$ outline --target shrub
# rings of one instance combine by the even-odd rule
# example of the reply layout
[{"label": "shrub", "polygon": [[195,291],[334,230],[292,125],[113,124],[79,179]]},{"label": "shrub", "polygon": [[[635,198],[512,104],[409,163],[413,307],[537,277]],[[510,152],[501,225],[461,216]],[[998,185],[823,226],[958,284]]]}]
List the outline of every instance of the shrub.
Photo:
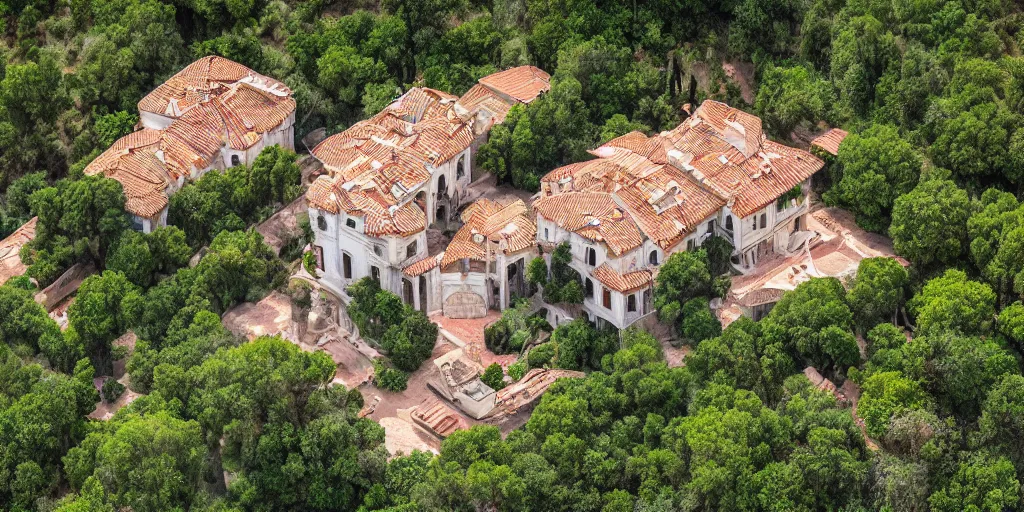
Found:
[{"label": "shrub", "polygon": [[317,262],[315,254],[311,251],[308,251],[303,254],[302,259],[303,266],[307,273],[308,273],[315,278],[319,278],[319,275],[317,271]]},{"label": "shrub", "polygon": [[504,372],[501,366],[497,363],[493,363],[487,367],[481,377],[481,380],[488,386],[497,391],[505,387],[504,376]]},{"label": "shrub", "polygon": [[549,342],[537,346],[530,350],[527,357],[527,363],[530,368],[541,368],[549,364],[555,356],[555,345]]},{"label": "shrub", "polygon": [[527,370],[527,366],[525,361],[519,361],[509,366],[507,370],[507,373],[514,383],[522,379],[525,375]]},{"label": "shrub", "polygon": [[683,320],[681,326],[681,333],[690,343],[696,345],[702,341],[721,335],[721,324],[711,311],[709,305],[709,301],[702,297],[689,300],[684,305],[682,309]]},{"label": "shrub", "polygon": [[108,378],[102,386],[101,391],[103,400],[108,403],[116,402],[125,390],[125,386],[120,383],[116,380],[112,378]]},{"label": "shrub", "polygon": [[391,367],[381,360],[374,361],[375,379],[376,385],[380,388],[392,392],[399,392],[403,391],[407,388],[408,374],[400,370]]}]

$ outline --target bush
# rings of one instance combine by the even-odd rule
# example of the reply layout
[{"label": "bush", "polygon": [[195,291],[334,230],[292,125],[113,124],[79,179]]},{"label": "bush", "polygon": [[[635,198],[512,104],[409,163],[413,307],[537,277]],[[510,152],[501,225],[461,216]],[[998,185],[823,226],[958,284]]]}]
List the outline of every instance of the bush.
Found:
[{"label": "bush", "polygon": [[709,305],[709,301],[704,297],[688,300],[682,308],[683,318],[680,331],[684,338],[694,345],[708,339],[721,335],[721,324],[711,311]]},{"label": "bush", "polygon": [[125,390],[125,386],[120,383],[116,380],[112,378],[108,378],[102,386],[101,391],[103,400],[108,403],[115,403]]},{"label": "bush", "polygon": [[507,373],[514,383],[522,379],[525,375],[527,371],[527,366],[525,361],[519,361],[509,366],[507,370]]},{"label": "bush", "polygon": [[530,368],[542,368],[551,363],[552,360],[555,354],[555,347],[553,343],[549,342],[537,346],[530,350],[527,356],[527,363]]},{"label": "bush", "polygon": [[349,293],[353,298],[348,308],[349,315],[364,337],[378,340],[381,348],[386,352],[395,366],[404,371],[415,371],[424,361],[430,357],[438,335],[438,327],[422,313],[404,304],[398,296],[380,288],[379,283],[370,278],[365,278],[348,287]]},{"label": "bush", "polygon": [[374,360],[375,382],[379,388],[392,392],[399,392],[403,391],[407,388],[408,374],[400,370],[389,367],[383,360]]},{"label": "bush", "polygon": [[487,367],[481,377],[481,381],[496,391],[505,387],[504,376],[504,372],[501,366],[497,363],[493,363]]},{"label": "bush", "polygon": [[315,278],[319,278],[319,275],[317,271],[317,263],[315,254],[311,251],[306,251],[308,252],[303,253],[302,260],[303,266],[307,273],[308,273]]}]

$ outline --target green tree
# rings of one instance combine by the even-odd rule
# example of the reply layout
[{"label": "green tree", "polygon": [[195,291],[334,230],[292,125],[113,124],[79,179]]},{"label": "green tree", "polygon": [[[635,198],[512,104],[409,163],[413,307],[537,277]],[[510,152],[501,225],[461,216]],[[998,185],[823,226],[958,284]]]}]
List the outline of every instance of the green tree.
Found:
[{"label": "green tree", "polygon": [[1020,497],[1020,485],[1010,461],[1004,458],[995,458],[978,453],[961,462],[952,479],[944,486],[933,493],[929,498],[931,509],[937,512],[947,512],[969,510],[1001,510],[1019,505]]},{"label": "green tree", "polygon": [[496,363],[493,363],[488,366],[480,377],[483,383],[495,390],[499,390],[505,387],[504,378],[504,371],[500,364]]},{"label": "green tree", "polygon": [[681,314],[682,318],[680,333],[695,346],[708,339],[713,338],[721,334],[721,323],[710,310],[708,299],[701,297],[688,300],[683,306]]},{"label": "green tree", "polygon": [[837,278],[814,278],[799,285],[793,290],[784,294],[764,322],[764,332],[766,336],[779,337],[791,351],[818,368],[830,368],[840,371],[857,364],[860,359],[858,346],[851,330],[853,323],[853,314],[846,302],[846,292]]},{"label": "green tree", "polygon": [[979,433],[982,440],[997,447],[1016,464],[1018,476],[1024,465],[1024,376],[1017,374],[1007,374],[989,392],[982,409],[982,414],[979,420]]},{"label": "green tree", "polygon": [[892,223],[889,230],[896,252],[918,266],[926,267],[957,262],[967,246],[967,222],[972,211],[967,193],[948,180],[930,180],[921,183],[911,192],[897,198],[893,205]]},{"label": "green tree", "polygon": [[805,66],[785,67],[770,65],[762,73],[758,88],[754,110],[764,123],[769,132],[778,137],[788,138],[793,130],[802,122],[814,123],[823,118],[830,100],[830,86]]},{"label": "green tree", "polygon": [[897,198],[914,190],[921,167],[921,160],[914,148],[900,136],[895,126],[875,124],[861,132],[852,134],[846,138],[840,146],[839,153],[831,170],[839,178],[824,197],[826,202],[848,208],[854,213],[858,224],[868,230],[883,232],[890,226],[889,215]]},{"label": "green tree", "polygon": [[702,250],[672,253],[665,261],[659,270],[654,291],[654,305],[659,313],[659,317],[663,321],[675,324],[684,319],[681,315],[684,304],[695,297],[712,296],[715,292],[706,252]]},{"label": "green tree", "polygon": [[868,434],[877,439],[885,435],[889,427],[890,419],[908,410],[928,408],[928,399],[920,384],[902,375],[898,372],[878,372],[870,376],[863,384],[861,400],[858,405],[858,415],[864,419]]},{"label": "green tree", "polygon": [[107,267],[109,271],[122,273],[132,283],[143,288],[148,287],[152,280],[155,267],[154,255],[148,243],[147,236],[137,231],[130,230],[124,232],[112,246],[110,255],[107,259]]},{"label": "green tree", "polygon": [[909,273],[899,262],[891,258],[881,257],[877,258],[866,258],[859,263],[856,276],[847,294],[847,299],[857,324],[863,329],[869,329],[886,320],[894,323],[898,312],[905,302],[904,291],[909,282]]},{"label": "green tree", "polygon": [[73,487],[78,490],[91,485],[90,481],[100,482],[103,487],[107,502],[116,507],[130,507],[134,510],[147,511],[166,510],[191,503],[199,485],[206,452],[199,424],[194,421],[183,421],[164,410],[150,414],[129,412],[120,414],[111,422],[87,436],[81,445],[70,450],[64,460],[64,466]]},{"label": "green tree", "polygon": [[68,309],[69,330],[65,335],[71,339],[80,341],[85,350],[85,354],[93,360],[95,366],[105,373],[113,363],[111,356],[112,342],[127,331],[135,322],[139,314],[138,307],[142,298],[140,289],[128,280],[123,273],[108,270],[98,275],[93,275],[85,279],[77,292],[76,299]]},{"label": "green tree", "polygon": [[909,310],[916,320],[917,331],[924,334],[948,332],[957,332],[968,335],[988,333],[991,329],[995,313],[996,296],[988,285],[970,280],[962,270],[948,270],[941,276],[929,280],[919,294],[915,296],[908,302]]}]

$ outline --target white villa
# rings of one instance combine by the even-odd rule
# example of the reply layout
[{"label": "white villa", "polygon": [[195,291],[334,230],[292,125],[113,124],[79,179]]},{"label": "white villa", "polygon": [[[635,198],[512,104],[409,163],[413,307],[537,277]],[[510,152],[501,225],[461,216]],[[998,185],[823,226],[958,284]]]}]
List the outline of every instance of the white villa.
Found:
[{"label": "white villa", "polygon": [[542,178],[542,196],[534,203],[539,245],[551,247],[566,241],[572,246],[572,265],[584,277],[584,310],[589,319],[623,328],[653,312],[651,301],[657,267],[673,252],[694,249],[716,233],[734,244],[733,265],[742,272],[749,271],[762,257],[775,252],[788,253],[802,246],[813,235],[805,229],[810,178],[824,163],[810,153],[767,140],[757,117],[715,101],[705,101],[693,115],[675,129],[650,137],[636,131],[612,140],[592,152],[596,159],[559,168]]},{"label": "white villa", "polygon": [[[322,141],[311,153],[323,163],[328,174],[317,179],[306,193],[310,218],[316,238],[313,245],[320,276],[319,282],[334,295],[346,300],[345,287],[367,275],[379,281],[382,287],[405,298],[409,303],[426,312],[441,309],[444,298],[437,283],[428,284],[426,275],[402,273],[406,268],[429,257],[426,234],[427,227],[436,222],[444,226],[459,207],[470,184],[475,151],[485,140],[492,125],[503,121],[511,106],[530,103],[549,88],[549,75],[536,67],[522,66],[484,77],[461,98],[431,88],[412,88],[378,114]],[[492,304],[490,292],[482,295],[487,305]]]},{"label": "white villa", "polygon": [[169,196],[181,188],[187,180],[197,179],[209,170],[251,164],[264,148],[275,144],[294,150],[295,101],[289,88],[279,81],[258,74],[244,66],[222,57],[208,56],[195,61],[170,78],[141,100],[139,104],[141,129],[121,138],[86,167],[85,175],[103,174],[122,183],[126,199],[126,208],[132,216],[135,229],[148,233],[156,227],[166,225]]}]

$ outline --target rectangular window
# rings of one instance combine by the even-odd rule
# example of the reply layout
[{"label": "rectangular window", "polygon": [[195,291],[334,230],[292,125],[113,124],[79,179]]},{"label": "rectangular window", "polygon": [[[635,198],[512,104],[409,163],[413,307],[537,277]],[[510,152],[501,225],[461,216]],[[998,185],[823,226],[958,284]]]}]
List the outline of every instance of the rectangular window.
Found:
[{"label": "rectangular window", "polygon": [[348,218],[346,221],[346,226],[350,228],[355,229],[356,227],[356,222],[353,218]]},{"label": "rectangular window", "polygon": [[708,234],[712,234],[714,233],[715,225],[715,220],[713,219],[711,220],[710,220],[707,226],[707,232]]},{"label": "rectangular window", "polygon": [[762,213],[760,219],[760,225],[761,229],[765,229],[766,227],[766,213]]},{"label": "rectangular window", "polygon": [[611,309],[611,293],[609,289],[605,288],[603,290],[603,295],[602,299],[603,305],[606,309]]},{"label": "rectangular window", "polygon": [[637,308],[636,294],[632,294],[627,297],[627,312],[636,312]]},{"label": "rectangular window", "polygon": [[417,243],[418,242],[414,241],[408,245],[406,251],[406,258],[410,258],[416,255],[417,251]]},{"label": "rectangular window", "polygon": [[687,239],[687,251],[693,251],[695,248],[695,242],[693,239],[689,239],[688,241]]},{"label": "rectangular window", "polygon": [[350,255],[346,253],[343,253],[343,274],[345,279],[352,279],[353,275],[352,270],[352,260]]},{"label": "rectangular window", "polygon": [[375,266],[371,266],[371,278],[379,284],[381,281],[380,274],[380,270],[379,268]]},{"label": "rectangular window", "polygon": [[324,263],[323,250],[322,246],[315,246],[313,247],[316,260],[316,268],[319,270],[324,270]]}]

